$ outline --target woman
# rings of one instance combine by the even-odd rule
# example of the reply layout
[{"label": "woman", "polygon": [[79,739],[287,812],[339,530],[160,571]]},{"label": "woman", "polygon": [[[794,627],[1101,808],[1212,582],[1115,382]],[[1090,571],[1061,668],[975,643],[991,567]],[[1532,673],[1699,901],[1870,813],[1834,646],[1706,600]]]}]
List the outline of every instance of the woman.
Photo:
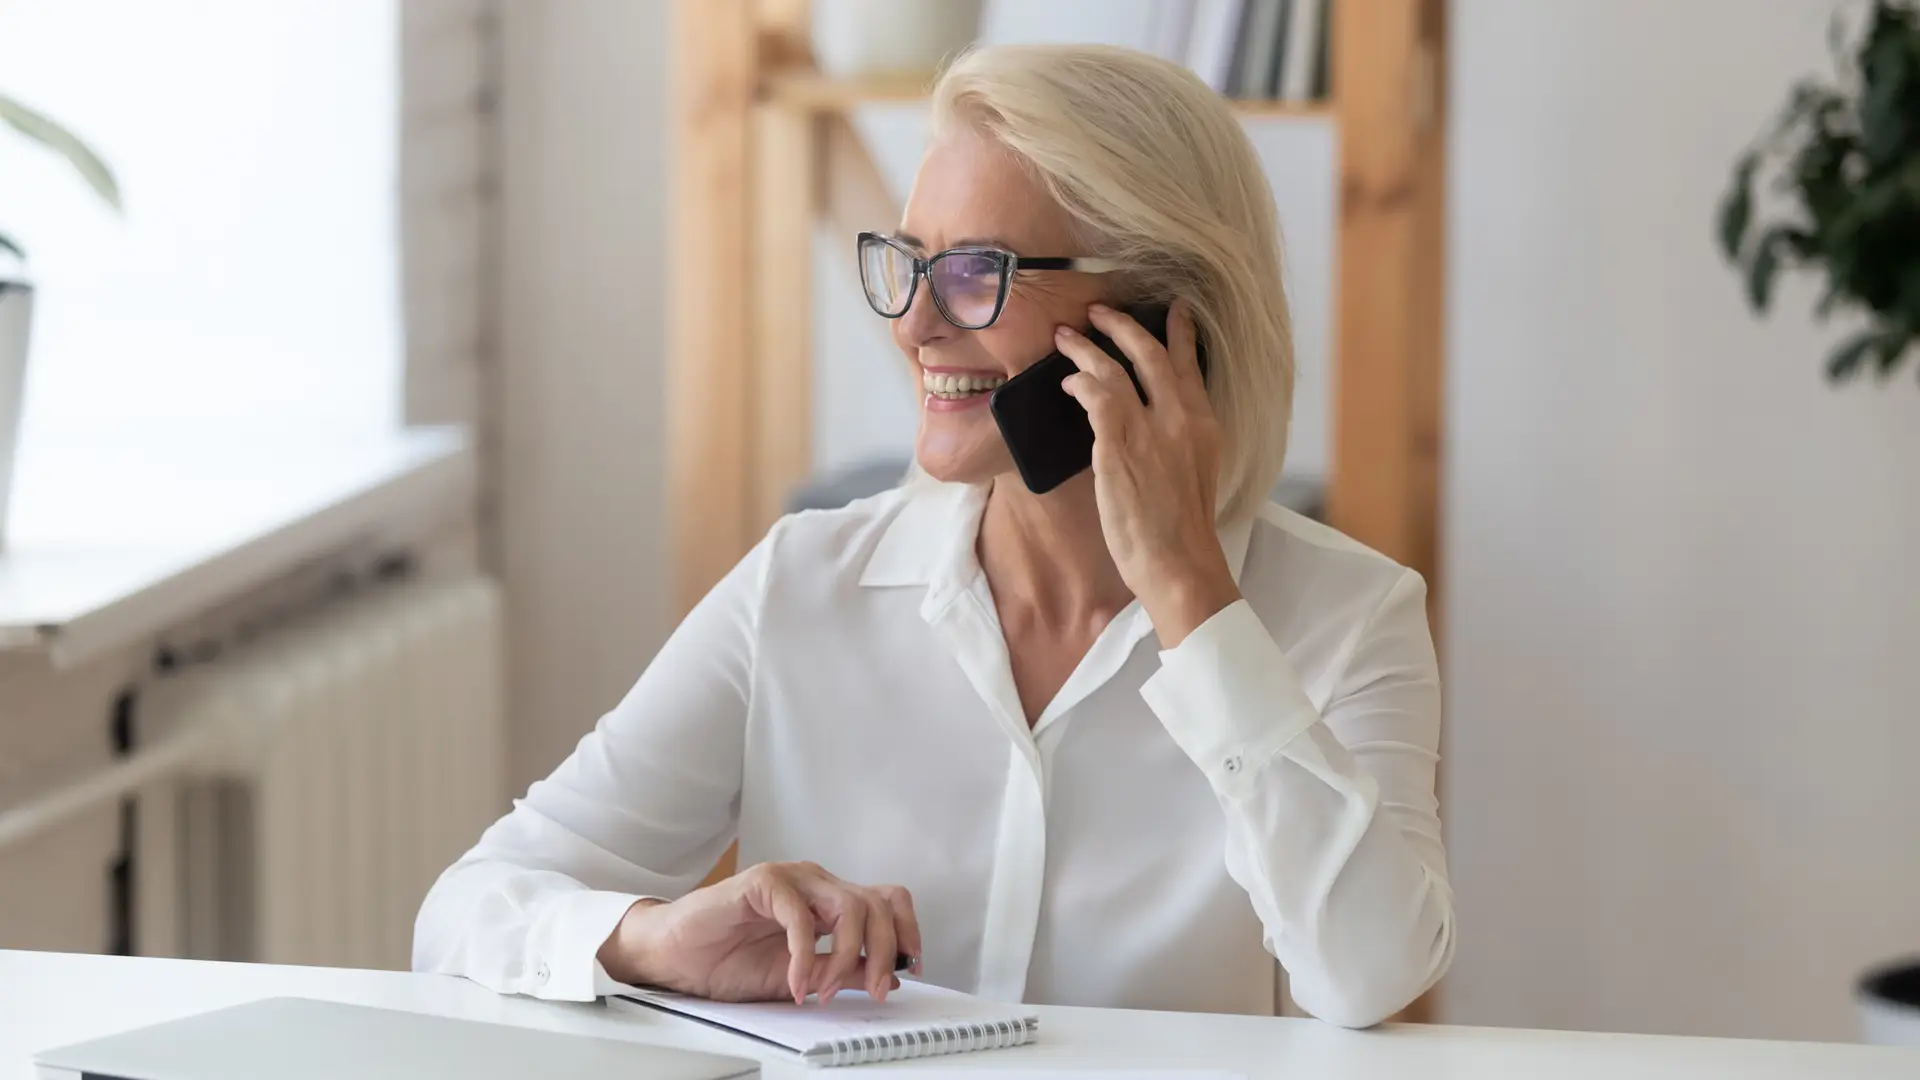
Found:
[{"label": "woman", "polygon": [[[785,518],[688,616],[621,704],[431,889],[418,919],[415,969],[462,974],[501,991],[581,1001],[631,982],[719,998],[803,998],[856,987],[884,997],[900,951],[927,980],[1000,999],[1272,1014],[1277,956],[1300,1006],[1335,1024],[1370,1026],[1405,1006],[1441,976],[1453,953],[1452,909],[1434,790],[1440,693],[1419,575],[1266,501],[1284,454],[1293,372],[1270,187],[1244,133],[1223,102],[1183,68],[1106,46],[987,47],[958,59],[933,92],[935,131],[895,237],[862,239],[863,283],[926,388],[916,449],[919,478],[852,507]],[[1064,385],[1086,408],[1096,435],[1093,468],[1043,496],[1025,489],[985,402],[988,391],[1057,347],[1080,368]],[[1115,307],[1174,300],[1165,347]],[[1081,328],[1108,333],[1135,363],[1150,405]],[[737,836],[743,873],[704,889],[695,887]],[[1207,381],[1196,366],[1196,336],[1208,344]]]}]

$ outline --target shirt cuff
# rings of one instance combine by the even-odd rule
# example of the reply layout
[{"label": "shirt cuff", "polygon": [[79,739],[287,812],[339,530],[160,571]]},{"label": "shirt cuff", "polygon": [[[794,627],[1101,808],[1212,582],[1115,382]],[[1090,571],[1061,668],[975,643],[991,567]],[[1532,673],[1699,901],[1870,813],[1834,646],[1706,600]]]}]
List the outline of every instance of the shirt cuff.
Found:
[{"label": "shirt cuff", "polygon": [[549,1000],[588,1001],[619,990],[621,985],[609,977],[596,957],[599,950],[640,895],[588,890],[568,894],[555,900],[550,910],[543,912],[533,969],[526,973],[528,994]]},{"label": "shirt cuff", "polygon": [[1142,696],[1178,745],[1224,795],[1246,792],[1253,777],[1285,746],[1320,720],[1286,656],[1244,598],[1215,614],[1172,649],[1160,652],[1161,668],[1142,685]]}]

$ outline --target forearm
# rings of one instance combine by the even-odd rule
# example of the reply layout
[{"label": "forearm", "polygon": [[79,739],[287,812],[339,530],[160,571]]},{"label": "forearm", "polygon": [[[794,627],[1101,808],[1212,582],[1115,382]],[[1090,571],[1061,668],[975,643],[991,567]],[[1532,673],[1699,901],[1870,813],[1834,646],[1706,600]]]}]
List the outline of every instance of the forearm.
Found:
[{"label": "forearm", "polygon": [[1258,771],[1242,793],[1220,797],[1227,824],[1227,870],[1247,891],[1266,930],[1269,947],[1287,970],[1294,999],[1314,1016],[1348,1027],[1370,1026],[1404,1008],[1443,974],[1453,953],[1453,907],[1443,863],[1430,867],[1422,852],[1438,852],[1438,837],[1421,844],[1398,811],[1382,805],[1373,779],[1359,771],[1346,751],[1323,725],[1313,725]]},{"label": "forearm", "polygon": [[[1288,660],[1247,604],[1231,604],[1163,657],[1163,666],[1142,691],[1173,737],[1208,778],[1219,798],[1228,834],[1227,869],[1246,891],[1265,928],[1269,946],[1290,973],[1297,1001],[1318,1017],[1352,1027],[1378,1022],[1412,1000],[1442,974],[1452,954],[1452,907],[1432,785],[1438,735],[1438,695],[1429,646],[1377,650],[1394,663],[1355,673],[1351,690],[1331,695],[1326,717],[1300,685]],[[1398,599],[1396,609],[1409,606],[1417,619],[1417,596]],[[1330,718],[1349,736],[1351,748],[1336,737]]]}]

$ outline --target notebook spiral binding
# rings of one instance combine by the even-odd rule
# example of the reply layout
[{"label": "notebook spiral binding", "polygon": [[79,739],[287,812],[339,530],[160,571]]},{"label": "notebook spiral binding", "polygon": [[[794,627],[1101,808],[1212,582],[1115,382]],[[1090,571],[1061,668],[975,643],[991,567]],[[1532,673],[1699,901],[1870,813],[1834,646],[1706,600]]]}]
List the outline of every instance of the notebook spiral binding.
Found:
[{"label": "notebook spiral binding", "polygon": [[1032,1040],[1037,1032],[1037,1019],[1023,1019],[973,1023],[901,1033],[841,1039],[804,1056],[811,1063],[833,1067],[892,1061],[1022,1045]]}]

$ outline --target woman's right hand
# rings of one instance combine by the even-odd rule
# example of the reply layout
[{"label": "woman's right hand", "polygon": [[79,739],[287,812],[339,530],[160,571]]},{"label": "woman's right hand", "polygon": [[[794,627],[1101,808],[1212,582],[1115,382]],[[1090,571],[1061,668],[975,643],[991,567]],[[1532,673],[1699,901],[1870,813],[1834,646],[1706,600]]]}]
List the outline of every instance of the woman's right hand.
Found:
[{"label": "woman's right hand", "polygon": [[[899,886],[863,887],[844,882],[814,863],[763,863],[672,902],[641,901],[632,906],[596,954],[609,976],[623,983],[658,987],[711,1000],[758,1001],[790,997],[798,1004],[817,992],[825,1002],[841,989],[862,989],[881,1001],[898,982],[893,973],[897,952],[913,957],[913,970],[918,973],[921,938],[909,893]],[[833,935],[832,953],[815,956],[815,942],[828,932]]]}]

